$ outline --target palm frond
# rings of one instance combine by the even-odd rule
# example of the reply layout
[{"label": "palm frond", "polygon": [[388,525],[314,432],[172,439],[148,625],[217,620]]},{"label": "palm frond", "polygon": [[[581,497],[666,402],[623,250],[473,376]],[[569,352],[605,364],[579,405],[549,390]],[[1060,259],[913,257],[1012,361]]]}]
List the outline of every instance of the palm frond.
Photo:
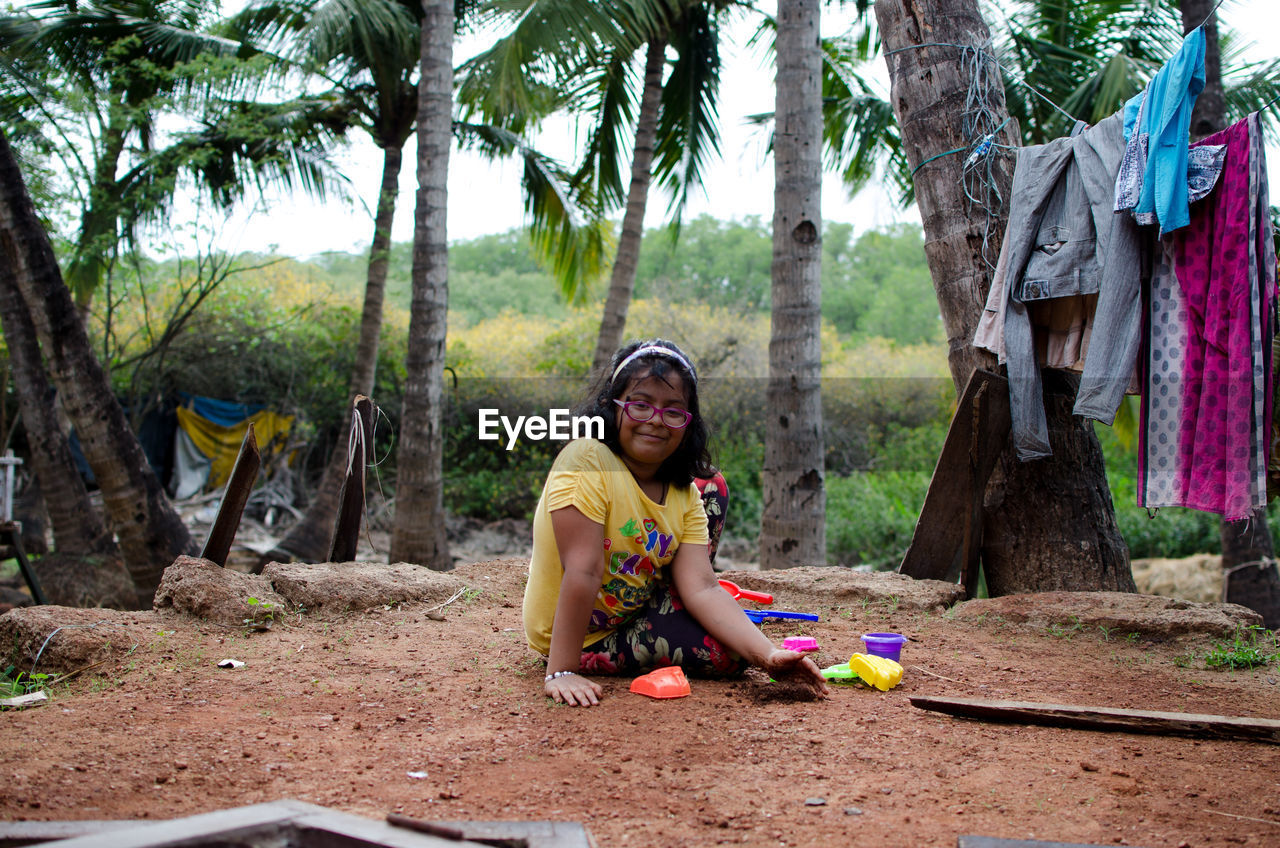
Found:
[{"label": "palm frond", "polygon": [[531,240],[540,256],[549,266],[567,300],[580,303],[589,294],[592,284],[604,274],[611,248],[609,224],[583,186],[574,184],[570,174],[552,158],[531,147],[518,135],[501,126],[454,121],[454,134],[461,145],[493,158],[519,156],[523,164],[522,184],[526,212],[529,216]]},{"label": "palm frond", "polygon": [[677,227],[691,190],[702,186],[704,171],[711,158],[720,155],[717,98],[721,67],[718,22],[705,5],[692,8],[671,35],[670,44],[677,52],[677,59],[663,88],[653,173],[659,183],[672,194],[667,214]]},{"label": "palm frond", "polygon": [[627,185],[623,165],[628,147],[628,135],[636,116],[636,77],[630,56],[617,56],[589,79],[594,97],[588,112],[592,117],[592,128],[580,168],[573,178],[574,185],[584,185],[602,209],[617,209],[625,200]]},{"label": "palm frond", "polygon": [[1239,120],[1252,112],[1259,111],[1261,120],[1274,132],[1280,128],[1280,59],[1272,59],[1265,62],[1249,64],[1240,68],[1241,72],[1224,79],[1224,95],[1229,120]]},{"label": "palm frond", "polygon": [[[1095,124],[1120,109],[1134,95],[1143,89],[1151,74],[1149,66],[1117,51],[1097,71],[1086,78],[1060,103],[1063,109],[1089,124]],[[1069,131],[1070,127],[1058,126],[1058,134],[1063,135]]]},{"label": "palm frond", "polygon": [[1101,0],[1087,3],[1076,0],[1025,0],[1015,4],[999,32],[997,53],[1005,78],[1007,108],[1020,125],[1024,143],[1041,143],[1068,131],[1076,118],[1092,123],[1115,111],[1131,95],[1142,88],[1181,43],[1181,22],[1176,7],[1152,0]]},{"label": "palm frond", "polygon": [[322,202],[330,191],[343,190],[348,180],[329,161],[327,151],[346,130],[347,122],[340,99],[313,98],[276,104],[231,101],[215,115],[206,116],[198,129],[176,135],[173,143],[140,159],[116,184],[121,204],[120,227],[127,240],[134,241],[138,225],[161,219],[167,212],[178,181],[184,174],[219,207],[228,208],[252,190],[261,192],[274,185],[287,190],[299,189]]}]

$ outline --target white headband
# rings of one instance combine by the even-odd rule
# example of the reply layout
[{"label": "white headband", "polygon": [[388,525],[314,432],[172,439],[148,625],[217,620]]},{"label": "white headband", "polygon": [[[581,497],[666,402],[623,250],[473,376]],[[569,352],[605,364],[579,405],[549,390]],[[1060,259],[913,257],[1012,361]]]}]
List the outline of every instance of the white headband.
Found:
[{"label": "white headband", "polygon": [[611,381],[616,380],[621,372],[633,361],[643,356],[657,354],[673,359],[682,366],[696,382],[696,372],[688,360],[675,351],[659,345],[643,345],[626,357],[617,367],[612,376]]}]

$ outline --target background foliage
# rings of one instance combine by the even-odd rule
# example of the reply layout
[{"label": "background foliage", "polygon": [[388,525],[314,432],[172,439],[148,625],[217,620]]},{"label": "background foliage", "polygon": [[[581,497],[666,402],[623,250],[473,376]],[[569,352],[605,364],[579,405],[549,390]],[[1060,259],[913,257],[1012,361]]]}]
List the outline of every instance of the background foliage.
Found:
[{"label": "background foliage", "polygon": [[[146,262],[116,274],[113,295],[95,300],[92,325],[121,395],[138,411],[180,391],[269,406],[300,417],[300,498],[306,497],[339,433],[357,335],[366,260],[359,254],[321,254],[305,260],[252,255]],[[828,547],[833,563],[895,568],[909,542],[954,405],[938,314],[916,225],[855,233],[850,225],[834,224],[825,232],[823,361],[828,503]],[[477,433],[478,410],[494,408],[510,418],[576,407],[583,397],[603,292],[586,292],[583,304],[566,304],[551,276],[536,263],[524,234],[515,231],[451,245],[445,422],[446,507],[454,514],[489,520],[530,515],[559,442],[521,440],[508,451],[505,438],[482,442]],[[728,222],[703,217],[687,222],[676,239],[668,228],[647,232],[627,336],[672,338],[692,354],[702,371],[703,407],[713,428],[715,456],[732,489],[725,555],[753,557],[761,509],[762,420],[767,364],[770,236],[759,220]],[[1099,424],[1120,526],[1134,556],[1176,556],[1219,549],[1218,519],[1189,510],[1162,510],[1153,518],[1135,505],[1136,448]],[[396,244],[392,251],[375,399],[383,411],[376,430],[379,474],[390,491],[407,341],[410,245]],[[210,288],[203,301],[175,334],[165,319],[196,291]]]}]

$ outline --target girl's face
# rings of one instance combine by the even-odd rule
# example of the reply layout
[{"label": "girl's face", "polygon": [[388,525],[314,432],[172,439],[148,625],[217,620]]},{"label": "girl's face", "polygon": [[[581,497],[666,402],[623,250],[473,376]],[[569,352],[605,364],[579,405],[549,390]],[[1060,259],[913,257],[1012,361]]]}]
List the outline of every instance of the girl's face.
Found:
[{"label": "girl's face", "polygon": [[[638,422],[629,417],[622,407],[617,407],[615,415],[621,449],[633,471],[652,473],[678,449],[687,428],[671,428],[664,424],[660,413],[656,413],[648,421]],[[688,406],[683,379],[673,368],[661,378],[653,376],[646,370],[631,379],[620,401],[642,401],[656,408],[673,408],[687,410]]]}]

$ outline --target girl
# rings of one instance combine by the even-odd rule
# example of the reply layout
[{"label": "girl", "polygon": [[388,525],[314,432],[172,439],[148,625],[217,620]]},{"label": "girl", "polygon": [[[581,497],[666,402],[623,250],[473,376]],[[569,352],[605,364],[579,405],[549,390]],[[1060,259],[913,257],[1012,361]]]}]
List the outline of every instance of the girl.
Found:
[{"label": "girl", "polygon": [[777,679],[793,677],[825,695],[826,686],[816,665],[802,654],[778,649],[745,615],[735,600],[719,586],[709,560],[707,517],[693,479],[710,476],[707,428],[699,413],[696,370],[681,350],[672,342],[658,340],[628,344],[618,351],[578,413],[603,417],[605,438],[570,441],[554,462],[535,513],[533,555],[522,609],[529,646],[548,657],[545,692],[556,701],[575,706],[597,705],[603,689],[585,673],[632,673],[655,666],[680,665],[693,674],[722,677],[740,674],[753,663]]}]

